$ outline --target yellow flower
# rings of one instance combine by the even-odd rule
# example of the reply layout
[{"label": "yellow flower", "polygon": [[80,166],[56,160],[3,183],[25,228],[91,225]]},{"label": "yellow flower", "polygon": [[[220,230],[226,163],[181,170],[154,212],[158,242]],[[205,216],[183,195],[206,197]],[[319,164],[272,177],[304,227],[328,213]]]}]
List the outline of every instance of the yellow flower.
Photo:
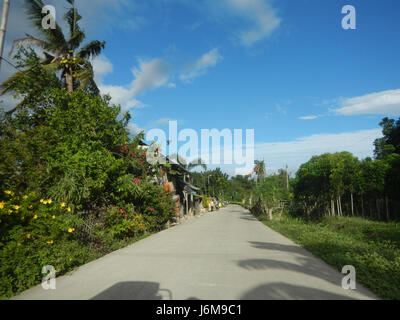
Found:
[{"label": "yellow flower", "polygon": [[25,195],[24,194],[23,199],[27,199],[28,197],[29,196]]},{"label": "yellow flower", "polygon": [[69,228],[68,231],[70,233],[72,233],[74,230],[71,228]]},{"label": "yellow flower", "polygon": [[42,199],[41,198],[40,203],[45,203],[45,201],[46,200]]},{"label": "yellow flower", "polygon": [[29,240],[31,236],[32,235],[28,234],[26,236]]},{"label": "yellow flower", "polygon": [[52,219],[55,219],[55,215],[54,216],[53,214]]},{"label": "yellow flower", "polygon": [[36,219],[39,217],[36,215],[35,214],[33,218]]},{"label": "yellow flower", "polygon": [[32,209],[34,207],[31,205],[30,204],[29,209]]},{"label": "yellow flower", "polygon": [[65,205],[65,202],[62,202],[60,205],[62,208],[65,207],[66,203]]},{"label": "yellow flower", "polygon": [[49,244],[53,244],[53,240],[49,241],[46,242]]},{"label": "yellow flower", "polygon": [[6,203],[4,202],[0,202],[0,209],[3,209]]},{"label": "yellow flower", "polygon": [[8,213],[11,214],[13,212],[10,208],[10,210],[8,210]]},{"label": "yellow flower", "polygon": [[13,208],[18,211],[21,207],[22,206],[14,205]]},{"label": "yellow flower", "polygon": [[13,192],[9,190],[6,190],[3,192],[9,195],[12,195],[13,193]]},{"label": "yellow flower", "polygon": [[52,200],[50,198],[48,201],[47,199],[47,204],[51,204],[52,202]]},{"label": "yellow flower", "polygon": [[69,213],[71,210],[71,208],[69,207],[66,209]]}]

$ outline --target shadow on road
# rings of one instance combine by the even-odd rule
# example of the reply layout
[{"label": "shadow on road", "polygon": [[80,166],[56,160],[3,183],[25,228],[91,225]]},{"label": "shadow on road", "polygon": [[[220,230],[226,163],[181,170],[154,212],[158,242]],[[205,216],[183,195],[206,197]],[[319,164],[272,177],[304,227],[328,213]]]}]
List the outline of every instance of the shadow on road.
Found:
[{"label": "shadow on road", "polygon": [[238,265],[242,268],[248,270],[264,270],[271,269],[286,270],[305,274],[322,279],[340,286],[341,280],[341,276],[338,272],[337,274],[332,270],[326,268],[322,269],[320,264],[316,264],[314,259],[310,259],[305,257],[295,258],[298,263],[293,263],[284,261],[269,259],[250,259],[238,261]]},{"label": "shadow on road", "polygon": [[[337,286],[341,286],[341,282],[344,275],[334,267],[329,266],[313,256],[301,247],[293,245],[288,245],[276,243],[260,242],[248,242],[255,248],[266,250],[280,252],[287,252],[294,262],[285,261],[284,259],[280,260],[284,256],[280,255],[276,256],[274,253],[266,251],[266,255],[274,257],[276,259],[247,259],[237,261],[238,266],[249,271],[256,270],[270,270],[289,271],[307,275],[320,279],[322,279]],[[357,288],[357,291],[371,298],[376,298],[372,293],[362,288]],[[279,284],[284,286],[287,284]],[[294,253],[298,255],[293,255]]]},{"label": "shadow on road", "polygon": [[240,219],[244,220],[255,221],[259,221],[255,218],[250,216],[248,217],[240,217]]},{"label": "shadow on road", "polygon": [[279,282],[277,283],[265,284],[257,287],[245,293],[239,300],[354,300],[353,298],[317,289],[293,285]]},{"label": "shadow on road", "polygon": [[120,282],[116,284],[97,295],[90,300],[171,300],[173,299],[171,290],[165,289],[160,289],[160,284],[155,282],[141,282],[132,281],[128,282]]},{"label": "shadow on road", "polygon": [[276,243],[263,242],[259,242],[249,241],[252,247],[260,249],[270,250],[279,251],[284,251],[294,253],[301,255],[304,255],[305,251],[304,249],[299,246],[293,245],[287,245]]}]

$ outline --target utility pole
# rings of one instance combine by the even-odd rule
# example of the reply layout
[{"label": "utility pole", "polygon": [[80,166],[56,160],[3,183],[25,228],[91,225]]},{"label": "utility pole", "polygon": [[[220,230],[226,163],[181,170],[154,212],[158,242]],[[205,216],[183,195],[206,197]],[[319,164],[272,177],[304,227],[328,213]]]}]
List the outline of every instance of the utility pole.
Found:
[{"label": "utility pole", "polygon": [[3,57],[4,42],[5,38],[6,28],[8,15],[10,0],[4,0],[3,4],[2,17],[0,28],[0,58],[1,56],[0,63],[0,68],[1,66],[1,61]]}]

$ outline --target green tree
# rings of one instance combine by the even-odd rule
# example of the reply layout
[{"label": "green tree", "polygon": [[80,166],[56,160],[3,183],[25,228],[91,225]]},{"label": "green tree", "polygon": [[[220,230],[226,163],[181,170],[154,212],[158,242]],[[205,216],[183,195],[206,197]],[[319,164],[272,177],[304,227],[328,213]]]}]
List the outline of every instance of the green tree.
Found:
[{"label": "green tree", "polygon": [[[42,49],[44,58],[41,62],[43,70],[55,73],[60,73],[60,81],[70,93],[79,88],[84,88],[97,95],[99,91],[94,81],[93,69],[89,59],[99,55],[104,47],[106,43],[95,40],[83,45],[82,44],[85,38],[85,34],[78,24],[82,18],[75,7],[75,0],[66,0],[71,6],[63,17],[69,28],[69,36],[65,35],[57,22],[55,29],[44,29],[42,26],[42,9],[46,4],[41,0],[25,0],[28,16],[36,30],[42,37],[41,39],[29,34],[26,38],[14,40],[14,44],[19,46],[24,44],[33,45]],[[28,68],[15,74],[2,84],[2,94],[14,91],[17,83],[21,83],[20,79],[32,73],[32,69]],[[18,106],[7,113],[12,114]]]}]

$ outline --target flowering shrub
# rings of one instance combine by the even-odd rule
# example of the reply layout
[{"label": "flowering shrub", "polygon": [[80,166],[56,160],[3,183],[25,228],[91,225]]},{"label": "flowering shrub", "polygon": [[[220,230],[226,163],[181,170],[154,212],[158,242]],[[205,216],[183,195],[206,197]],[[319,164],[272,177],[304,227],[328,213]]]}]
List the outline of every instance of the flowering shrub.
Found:
[{"label": "flowering shrub", "polygon": [[25,244],[33,241],[41,245],[51,245],[65,233],[73,233],[75,230],[75,226],[79,225],[80,221],[76,216],[72,214],[72,209],[67,203],[61,202],[56,202],[51,199],[43,199],[37,200],[34,194],[20,196],[16,196],[13,191],[5,190],[0,203],[0,233],[1,237],[0,248],[9,241],[15,241],[17,246],[21,246]]},{"label": "flowering shrub", "polygon": [[132,237],[142,235],[149,229],[142,215],[135,212],[133,205],[127,205],[127,207],[121,208],[115,207],[103,213],[101,217],[105,224],[104,227],[113,237],[121,238],[126,237]]},{"label": "flowering shrub", "polygon": [[155,231],[160,230],[164,227],[166,223],[174,217],[175,204],[171,197],[169,193],[164,190],[163,187],[149,183],[143,183],[141,187],[142,189],[142,193],[139,199],[137,199],[137,210],[142,214],[144,219],[148,225],[151,231]]},{"label": "flowering shrub", "polygon": [[85,262],[87,258],[95,255],[86,248],[81,246],[74,236],[76,227],[82,222],[73,214],[73,210],[67,203],[54,201],[50,199],[38,199],[34,193],[22,195],[17,195],[11,190],[0,191],[0,292],[0,297],[11,295],[37,283],[41,278],[41,268],[45,265],[55,265],[57,273],[62,273]]},{"label": "flowering shrub", "polygon": [[[146,160],[146,152],[139,146],[143,135],[137,135],[131,140],[127,127],[130,117],[127,113],[120,118],[120,107],[110,103],[110,97],[90,94],[84,90],[78,89],[71,93],[57,85],[54,76],[42,70],[39,58],[32,49],[27,60],[21,62],[21,69],[30,69],[32,78],[25,78],[15,84],[21,97],[25,97],[12,117],[3,117],[4,113],[0,113],[0,297],[8,297],[39,282],[42,276],[41,269],[44,265],[54,265],[58,275],[124,245],[146,233],[162,229],[174,212],[174,205],[170,196],[160,187],[148,182],[161,175],[159,166],[149,164]],[[86,225],[82,219],[95,222],[95,227]],[[17,60],[23,59],[22,54]]]}]

